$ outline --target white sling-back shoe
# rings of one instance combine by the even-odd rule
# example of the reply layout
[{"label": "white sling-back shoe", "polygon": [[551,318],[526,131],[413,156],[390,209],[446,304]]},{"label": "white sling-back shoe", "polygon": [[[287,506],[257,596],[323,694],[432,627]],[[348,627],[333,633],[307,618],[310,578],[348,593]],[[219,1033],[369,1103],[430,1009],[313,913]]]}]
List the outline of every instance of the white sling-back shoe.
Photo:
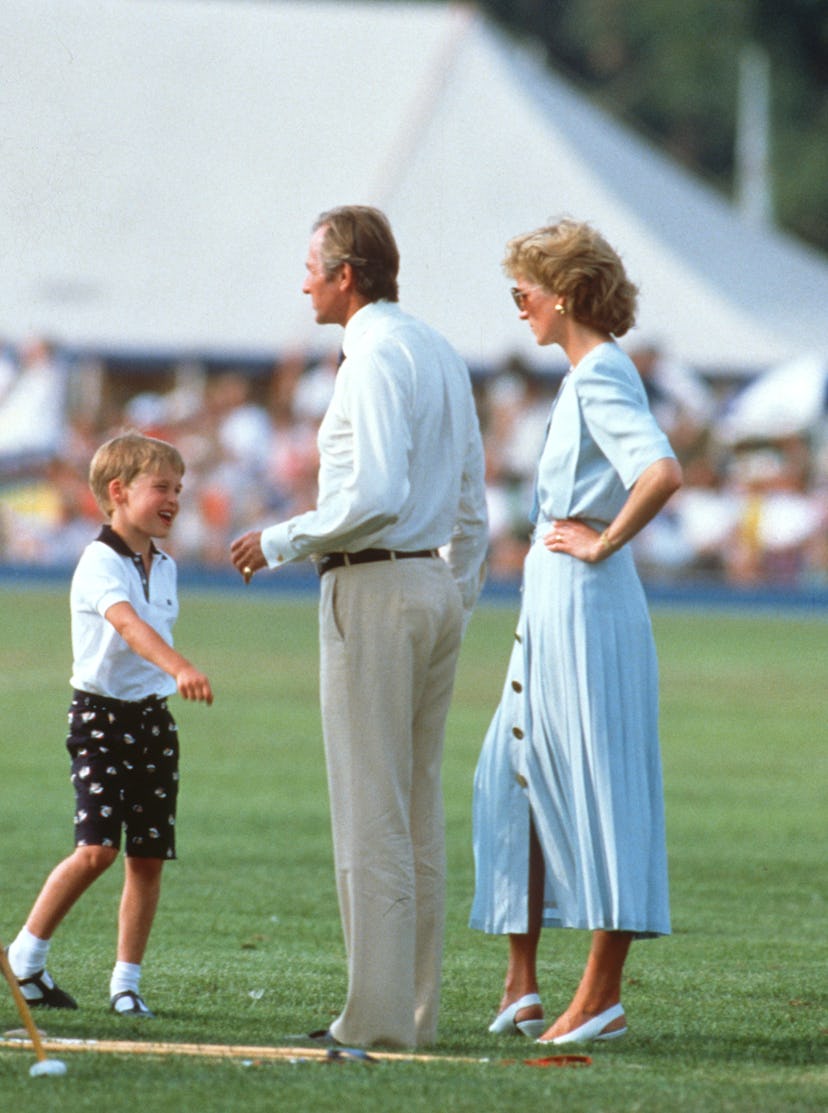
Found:
[{"label": "white sling-back shoe", "polygon": [[510,1005],[501,1012],[490,1025],[488,1029],[489,1033],[502,1034],[506,1033],[515,1034],[521,1034],[529,1038],[535,1039],[544,1031],[545,1023],[544,1018],[531,1019],[516,1021],[515,1017],[523,1009],[530,1006],[542,1004],[540,997],[536,992],[524,996]]}]

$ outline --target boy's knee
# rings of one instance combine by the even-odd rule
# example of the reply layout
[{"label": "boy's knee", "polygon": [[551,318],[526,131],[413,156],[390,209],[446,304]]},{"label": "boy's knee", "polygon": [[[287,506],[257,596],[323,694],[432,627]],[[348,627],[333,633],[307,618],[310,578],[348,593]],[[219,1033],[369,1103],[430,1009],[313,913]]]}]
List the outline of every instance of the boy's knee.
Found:
[{"label": "boy's knee", "polygon": [[165,863],[165,859],[145,858],[128,855],[125,860],[127,871],[143,878],[152,879],[160,876]]},{"label": "boy's knee", "polygon": [[115,848],[96,845],[76,847],[75,853],[76,859],[82,863],[89,873],[100,874],[110,867],[117,857],[119,851]]}]

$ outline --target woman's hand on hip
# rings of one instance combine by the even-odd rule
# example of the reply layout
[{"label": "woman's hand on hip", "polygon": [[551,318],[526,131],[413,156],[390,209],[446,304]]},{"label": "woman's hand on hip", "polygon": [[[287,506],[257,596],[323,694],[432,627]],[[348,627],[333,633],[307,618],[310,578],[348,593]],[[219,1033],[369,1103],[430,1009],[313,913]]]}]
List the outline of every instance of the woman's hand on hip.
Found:
[{"label": "woman's hand on hip", "polygon": [[550,552],[563,553],[589,563],[597,563],[608,555],[606,547],[602,542],[602,534],[578,519],[556,520],[543,538],[544,545]]}]

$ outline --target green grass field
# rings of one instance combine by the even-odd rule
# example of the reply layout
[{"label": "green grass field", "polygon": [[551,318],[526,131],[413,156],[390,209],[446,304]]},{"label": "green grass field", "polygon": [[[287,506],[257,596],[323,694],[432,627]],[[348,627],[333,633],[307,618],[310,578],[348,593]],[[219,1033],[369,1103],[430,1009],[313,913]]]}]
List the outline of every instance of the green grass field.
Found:
[{"label": "green grass field", "polygon": [[[826,1057],[826,737],[828,733],[827,622],[823,619],[661,610],[653,614],[662,672],[662,742],[666,784],[674,935],[633,947],[624,996],[631,1034],[616,1043],[590,1047],[591,1067],[537,1069],[523,1064],[543,1049],[485,1032],[501,993],[506,943],[466,928],[473,881],[470,835],[471,780],[480,743],[501,689],[517,606],[482,606],[472,621],[463,652],[446,744],[445,779],[449,857],[448,926],[439,1054],[486,1060],[469,1063],[295,1063],[63,1053],[69,1072],[65,1078],[29,1078],[30,1053],[0,1048],[0,1109],[29,1113],[145,1109],[154,1113],[257,1111],[521,1111],[558,1107],[568,1113],[639,1111],[814,1111],[828,1108]],[[333,1018],[343,1000],[345,970],[335,895],[318,709],[315,598],[184,592],[176,641],[212,678],[217,695],[212,709],[175,702],[183,749],[178,862],[170,865],[141,986],[159,1018],[149,1023],[117,1019],[106,1012],[121,870],[118,863],[77,906],[56,936],[49,967],[80,1002],[79,1012],[37,1014],[48,1036],[279,1045]],[[69,650],[66,591],[0,589],[0,701],[4,731],[0,772],[0,939],[11,942],[49,868],[71,849],[71,796],[64,742]],[[579,977],[588,941],[585,933],[548,931],[542,941],[542,991],[548,1015],[565,1006]],[[10,995],[0,981],[1,1030],[20,1027]]]}]

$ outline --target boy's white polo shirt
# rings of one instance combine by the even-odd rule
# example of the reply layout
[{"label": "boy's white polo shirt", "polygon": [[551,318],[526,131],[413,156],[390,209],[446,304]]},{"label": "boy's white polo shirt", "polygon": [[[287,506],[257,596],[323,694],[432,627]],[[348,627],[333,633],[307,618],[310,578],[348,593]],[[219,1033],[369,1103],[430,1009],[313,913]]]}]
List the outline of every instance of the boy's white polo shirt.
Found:
[{"label": "boy's white polo shirt", "polygon": [[73,576],[70,594],[73,659],[71,682],[73,688],[120,700],[139,701],[153,695],[166,696],[178,690],[174,678],[133,651],[104,616],[109,607],[119,602],[129,602],[140,618],[147,622],[168,644],[173,645],[172,629],[178,615],[177,570],[173,559],[153,546],[151,574],[147,577],[139,554],[134,553],[108,524],[82,554]]}]

